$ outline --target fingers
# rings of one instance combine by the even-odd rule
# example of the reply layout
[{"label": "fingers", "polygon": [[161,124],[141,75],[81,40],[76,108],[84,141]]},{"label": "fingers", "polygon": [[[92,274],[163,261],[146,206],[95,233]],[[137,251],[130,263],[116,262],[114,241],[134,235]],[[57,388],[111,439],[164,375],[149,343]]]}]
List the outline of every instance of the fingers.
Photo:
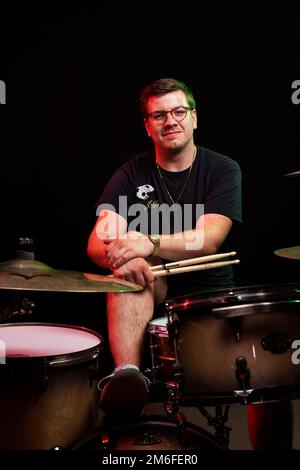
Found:
[{"label": "fingers", "polygon": [[117,269],[130,260],[129,252],[128,248],[124,247],[118,250],[111,250],[106,252],[106,261],[108,265],[111,269]]},{"label": "fingers", "polygon": [[144,277],[142,272],[129,272],[123,273],[119,270],[114,270],[113,275],[114,273],[114,276],[132,283],[135,284],[142,286],[140,287],[145,287],[146,283],[146,281]]},{"label": "fingers", "polygon": [[118,277],[132,283],[137,284],[143,287],[154,282],[156,278],[152,271],[149,269],[149,265],[145,260],[141,259],[138,259],[130,261],[119,268],[113,271],[114,276]]}]

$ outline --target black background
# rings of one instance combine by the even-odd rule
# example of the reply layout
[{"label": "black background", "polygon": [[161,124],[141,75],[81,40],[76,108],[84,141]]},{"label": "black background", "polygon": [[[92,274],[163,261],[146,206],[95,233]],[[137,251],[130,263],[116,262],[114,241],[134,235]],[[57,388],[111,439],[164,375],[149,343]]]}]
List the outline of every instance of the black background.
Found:
[{"label": "black background", "polygon": [[143,12],[141,7],[108,5],[65,8],[23,6],[3,8],[0,37],[0,79],[6,82],[8,104],[0,107],[1,145],[1,261],[14,257],[16,236],[29,236],[34,238],[36,258],[58,269],[101,272],[87,257],[86,249],[88,237],[96,219],[94,204],[109,177],[120,164],[135,154],[153,146],[144,130],[139,107],[139,94],[143,86],[158,78],[171,76],[184,81],[193,91],[196,98],[199,124],[195,136],[196,143],[228,155],[240,164],[243,175],[243,199],[244,225],[237,249],[241,264],[235,269],[238,286],[299,281],[300,262],[275,256],[274,249],[299,245],[299,198],[300,178],[283,177],[286,173],[300,170],[300,141],[299,137],[300,105],[294,105],[291,100],[293,81],[299,79],[300,15],[267,10],[255,15],[196,12],[196,2],[187,7],[176,3],[169,5],[152,2]]}]

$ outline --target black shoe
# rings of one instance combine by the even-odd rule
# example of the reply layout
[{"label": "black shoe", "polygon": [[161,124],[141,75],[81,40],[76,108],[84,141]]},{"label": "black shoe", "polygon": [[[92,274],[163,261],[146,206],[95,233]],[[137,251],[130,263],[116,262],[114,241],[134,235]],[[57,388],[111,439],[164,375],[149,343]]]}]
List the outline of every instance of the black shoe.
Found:
[{"label": "black shoe", "polygon": [[100,399],[100,407],[105,414],[106,415],[117,417],[118,416],[127,416],[140,414],[147,402],[148,396],[148,387],[147,380],[139,370],[132,368],[124,368],[111,375],[109,380],[103,388]]}]

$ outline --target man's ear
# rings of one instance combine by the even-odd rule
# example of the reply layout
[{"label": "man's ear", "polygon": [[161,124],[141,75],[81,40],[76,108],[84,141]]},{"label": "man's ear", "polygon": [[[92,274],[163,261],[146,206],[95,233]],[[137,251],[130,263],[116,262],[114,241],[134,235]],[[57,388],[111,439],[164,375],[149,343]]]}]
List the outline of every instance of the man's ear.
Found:
[{"label": "man's ear", "polygon": [[146,131],[149,137],[151,137],[151,132],[150,132],[148,119],[144,118],[144,123]]},{"label": "man's ear", "polygon": [[194,122],[193,129],[197,129],[197,127],[198,119],[196,110],[193,110],[193,118]]}]

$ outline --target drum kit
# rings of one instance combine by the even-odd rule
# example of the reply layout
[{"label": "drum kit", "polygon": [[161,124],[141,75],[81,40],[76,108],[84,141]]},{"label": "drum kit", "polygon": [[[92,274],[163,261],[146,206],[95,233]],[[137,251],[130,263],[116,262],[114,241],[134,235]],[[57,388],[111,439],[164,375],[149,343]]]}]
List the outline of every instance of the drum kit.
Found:
[{"label": "drum kit", "polygon": [[[165,316],[153,320],[149,323],[148,332],[151,365],[150,370],[151,382],[159,387],[163,386],[167,393],[166,410],[170,416],[177,416],[180,405],[197,407],[214,429],[219,442],[228,445],[230,429],[225,424],[228,419],[229,405],[234,404],[254,404],[300,398],[300,361],[296,351],[300,349],[300,281],[295,283],[245,286],[181,296],[165,301]],[[276,256],[294,260],[300,260],[300,245],[274,250]],[[209,413],[205,406],[215,406],[215,417]],[[300,177],[300,170],[283,176],[292,177]]]},{"label": "drum kit", "polygon": [[[230,428],[225,425],[230,404],[248,404],[300,398],[300,367],[293,357],[300,343],[300,282],[283,285],[259,285],[230,288],[181,296],[165,301],[165,316],[150,321],[147,330],[149,364],[144,372],[150,379],[150,389],[158,387],[164,391],[167,418],[154,416],[142,416],[131,422],[115,426],[111,429],[113,449],[137,449],[166,450],[177,449],[228,450]],[[105,344],[102,334],[85,327],[53,323],[10,322],[12,315],[30,313],[35,304],[24,296],[31,292],[95,293],[140,291],[141,287],[123,280],[98,274],[58,270],[27,256],[0,263],[0,293],[13,294],[13,301],[4,308],[0,308],[0,422],[0,449],[54,449],[67,448],[88,450],[108,448],[98,446],[102,431],[99,427],[99,401],[97,384],[101,375],[101,355]],[[219,262],[219,258],[233,256],[236,252],[232,252],[151,267],[156,276],[176,274],[190,270],[207,269],[240,262],[238,260]],[[180,410],[181,406],[196,406],[214,429],[214,435],[186,421]],[[290,259],[300,260],[300,246],[275,250],[275,255]],[[215,417],[207,411],[206,406],[215,406]],[[300,171],[285,176],[300,176]]]},{"label": "drum kit", "polygon": [[0,294],[10,294],[10,300],[0,311],[0,404],[0,449],[48,449],[67,446],[98,424],[99,402],[96,382],[101,370],[101,354],[103,350],[104,338],[100,333],[84,327],[53,323],[11,322],[12,316],[25,317],[35,309],[35,303],[27,298],[34,292],[55,293],[83,293],[126,292],[142,290],[140,286],[110,276],[53,269],[47,265],[34,259],[31,254],[25,258],[16,258],[0,264]]}]

